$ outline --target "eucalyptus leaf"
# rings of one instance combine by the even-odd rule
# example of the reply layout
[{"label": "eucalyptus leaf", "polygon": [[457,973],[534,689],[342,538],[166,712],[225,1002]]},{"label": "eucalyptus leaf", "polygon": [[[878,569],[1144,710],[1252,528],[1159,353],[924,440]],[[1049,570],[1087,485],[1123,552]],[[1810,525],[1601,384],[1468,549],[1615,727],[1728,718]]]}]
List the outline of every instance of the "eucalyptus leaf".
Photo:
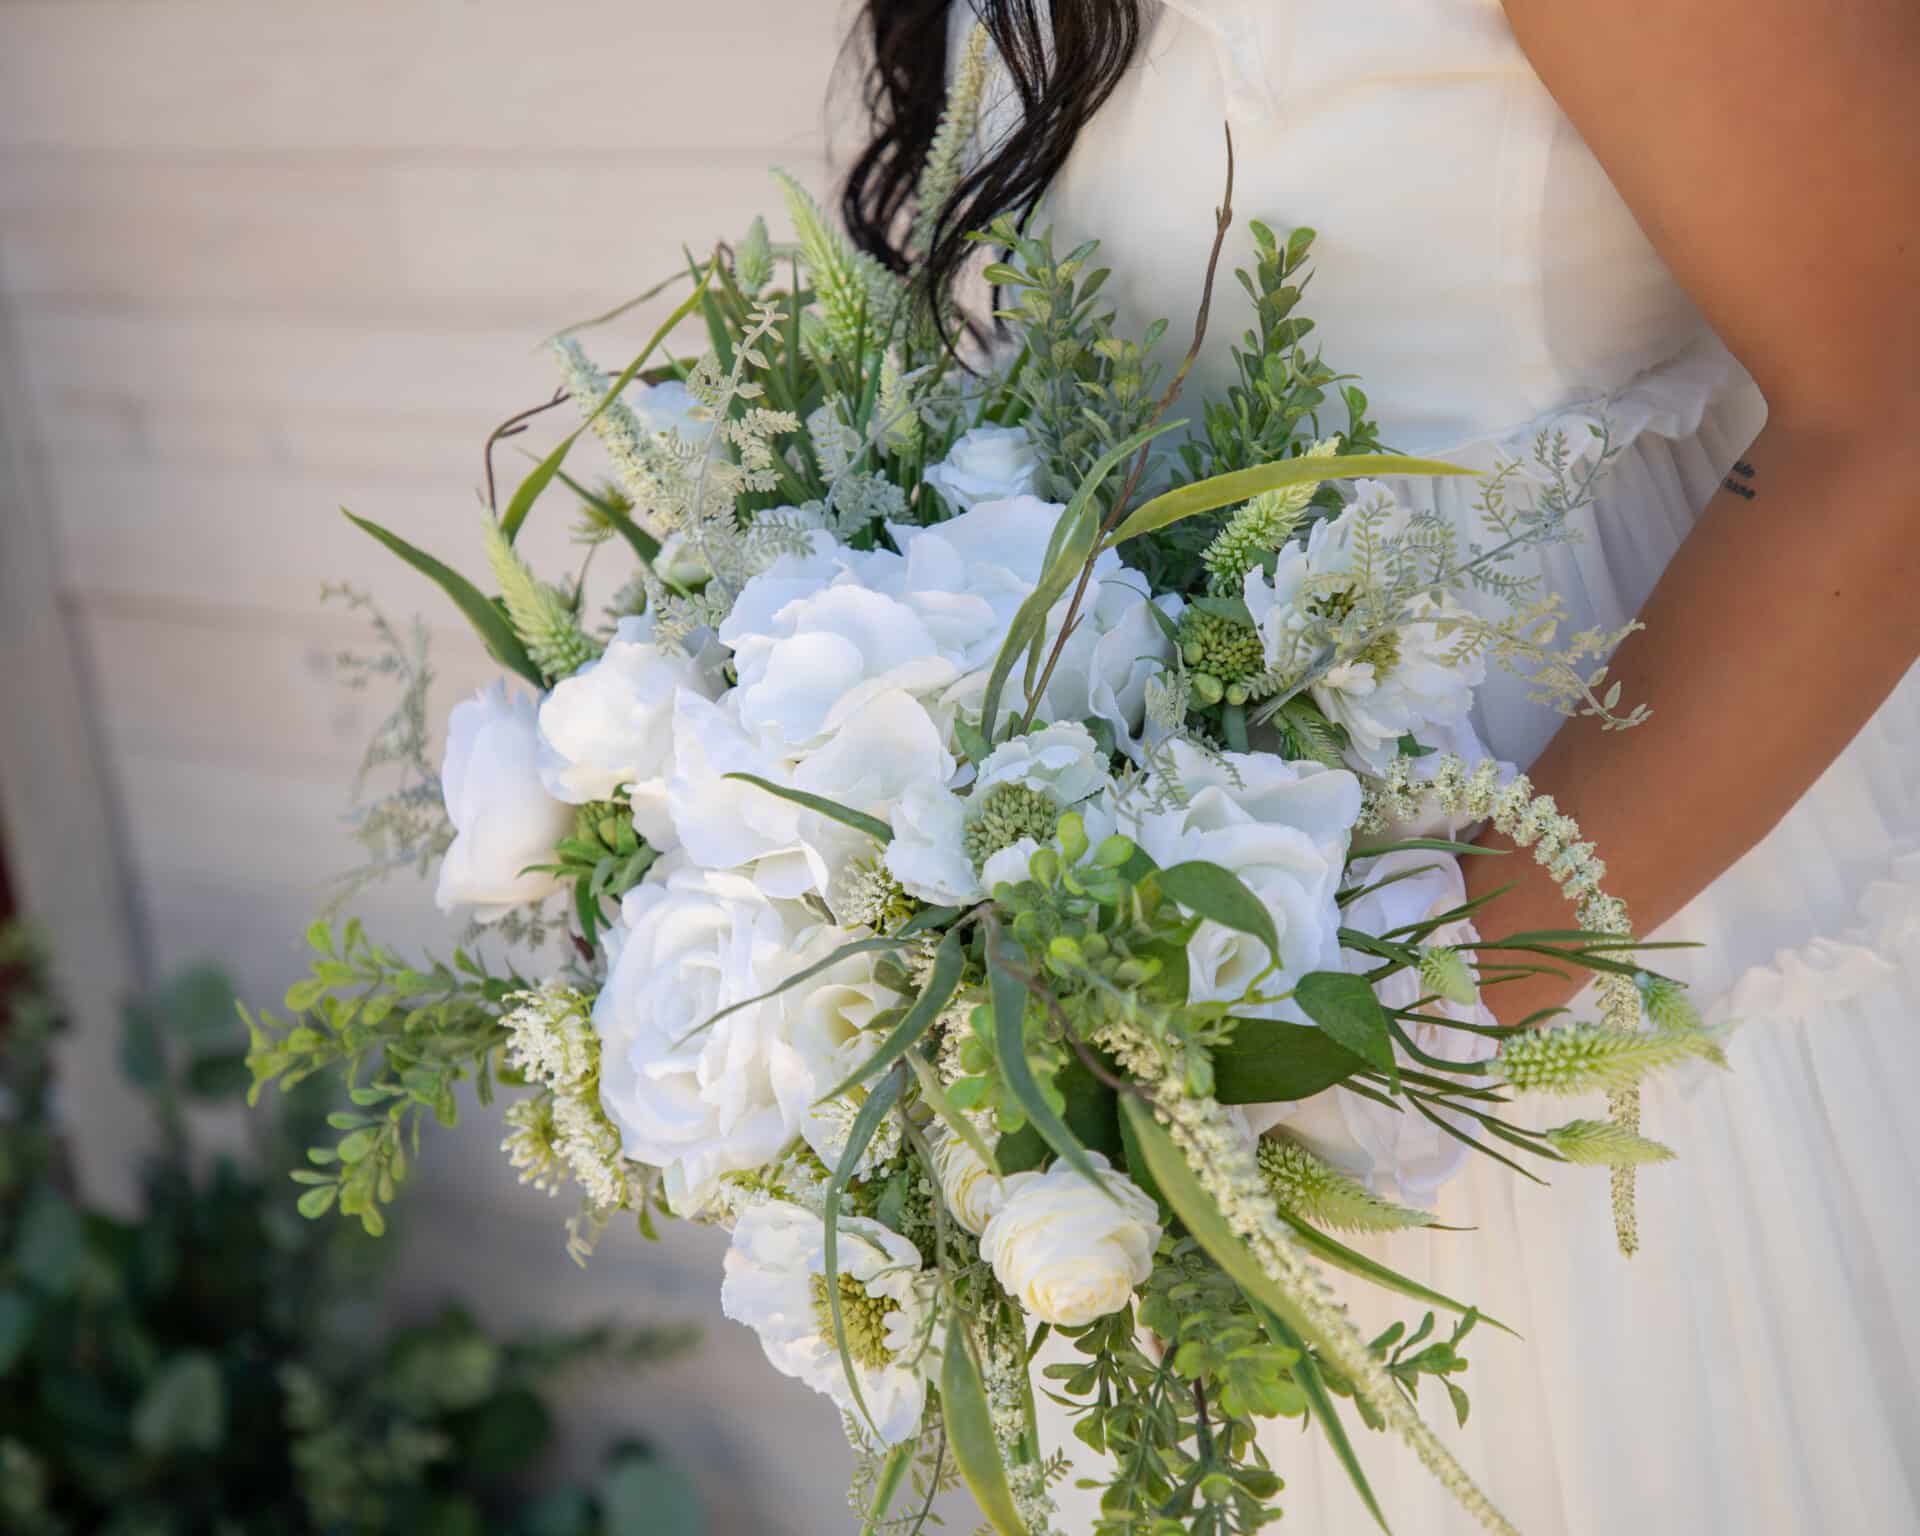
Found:
[{"label": "eucalyptus leaf", "polygon": [[732,1004],[720,1010],[673,1042],[675,1048],[728,1015],[767,1000],[853,956],[903,947],[903,938],[885,936],[852,941],[839,947],[820,960],[795,972],[764,993]]},{"label": "eucalyptus leaf", "polygon": [[853,1400],[868,1428],[877,1434],[877,1426],[866,1404],[848,1342],[839,1284],[838,1249],[838,1216],[848,1183],[883,1119],[897,1101],[902,1089],[902,1077],[897,1071],[884,1078],[870,1092],[855,1117],[835,1169],[826,1186],[823,1207],[824,1234],[823,1272],[834,1341]]},{"label": "eucalyptus leaf", "polygon": [[1398,1065],[1387,1014],[1365,977],[1345,972],[1311,972],[1298,980],[1293,995],[1295,1003],[1330,1037],[1375,1068],[1386,1073],[1393,1091],[1398,1091]]},{"label": "eucalyptus leaf", "polygon": [[957,1466],[984,1515],[999,1536],[1026,1536],[1026,1529],[1017,1512],[1008,1484],[981,1377],[959,1314],[951,1321],[942,1357],[940,1385],[944,1423]]},{"label": "eucalyptus leaf", "polygon": [[1296,485],[1359,478],[1461,476],[1475,471],[1437,460],[1386,454],[1294,458],[1218,475],[1171,490],[1141,506],[1128,516],[1107,541],[1108,548],[1198,514],[1245,502],[1263,493]]},{"label": "eucalyptus leaf", "polygon": [[1017,943],[1002,936],[997,928],[990,928],[988,942],[989,987],[993,1005],[996,1053],[1003,1079],[1030,1123],[1051,1149],[1083,1176],[1114,1198],[1088,1157],[1083,1145],[1042,1094],[1026,1055],[1023,1020],[1028,988],[1014,970],[1026,960]]},{"label": "eucalyptus leaf", "polygon": [[818,1103],[826,1103],[897,1062],[925,1035],[957,990],[964,964],[964,949],[960,933],[956,930],[947,932],[936,951],[928,983],[905,1016],[872,1055],[833,1088],[819,1098]]},{"label": "eucalyptus leaf", "polygon": [[1275,965],[1279,958],[1279,938],[1271,915],[1258,897],[1234,874],[1219,865],[1195,859],[1160,870],[1155,877],[1161,892],[1195,914],[1261,940]]},{"label": "eucalyptus leaf", "polygon": [[1231,1040],[1212,1049],[1216,1099],[1225,1104],[1288,1102],[1309,1098],[1343,1082],[1369,1065],[1323,1029],[1264,1019],[1237,1018]]},{"label": "eucalyptus leaf", "polygon": [[1299,1357],[1289,1371],[1306,1396],[1314,1418],[1360,1498],[1382,1531],[1391,1531],[1339,1416],[1337,1405],[1312,1354],[1297,1334],[1271,1309],[1254,1300],[1250,1304],[1275,1343],[1295,1351]]}]

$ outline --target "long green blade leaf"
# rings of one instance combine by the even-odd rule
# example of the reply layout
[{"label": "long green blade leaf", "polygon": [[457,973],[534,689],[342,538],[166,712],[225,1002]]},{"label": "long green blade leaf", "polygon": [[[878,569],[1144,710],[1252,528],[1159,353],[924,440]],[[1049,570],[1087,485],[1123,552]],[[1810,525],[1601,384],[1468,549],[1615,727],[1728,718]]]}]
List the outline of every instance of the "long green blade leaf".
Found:
[{"label": "long green blade leaf", "polygon": [[495,660],[543,691],[545,679],[529,656],[507,618],[489,598],[459,573],[381,526],[341,508],[344,516],[442,588],[473,626]]},{"label": "long green blade leaf", "polygon": [[1417,477],[1470,475],[1474,471],[1436,460],[1395,455],[1342,455],[1323,458],[1301,457],[1223,474],[1169,491],[1137,508],[1110,537],[1107,548],[1197,514],[1244,502],[1261,493],[1300,484],[1355,478]]},{"label": "long green blade leaf", "polygon": [[889,825],[884,821],[826,798],[777,784],[762,777],[742,772],[724,774],[727,779],[749,783],[767,792],[865,833],[884,844],[890,842],[893,834]]},{"label": "long green blade leaf", "polygon": [[834,1088],[823,1094],[817,1102],[826,1103],[900,1060],[923,1037],[957,989],[965,959],[960,933],[953,930],[944,937],[936,951],[928,984],[905,1016],[876,1051]]},{"label": "long green blade leaf", "polygon": [[850,1128],[848,1139],[826,1188],[823,1205],[824,1236],[823,1251],[823,1273],[834,1339],[853,1399],[871,1430],[878,1431],[866,1403],[848,1345],[838,1276],[838,1216],[846,1186],[878,1127],[900,1095],[903,1081],[897,1072],[887,1077],[870,1092]]},{"label": "long green blade leaf", "polygon": [[990,1147],[968,1116],[951,1104],[933,1068],[917,1050],[909,1050],[905,1059],[917,1078],[921,1098],[949,1128],[955,1134],[972,1149],[986,1167],[997,1177],[1002,1175],[995,1148]]},{"label": "long green blade leaf", "polygon": [[911,1464],[916,1447],[914,1440],[908,1440],[895,1445],[888,1454],[876,1478],[873,1499],[862,1525],[862,1536],[876,1536]]},{"label": "long green blade leaf", "polygon": [[1084,1177],[1111,1195],[1077,1137],[1043,1096],[1026,1055],[1023,1022],[1028,988],[1013,969],[1026,959],[1016,942],[1003,938],[998,927],[989,927],[987,947],[990,992],[993,1008],[996,1053],[1004,1080],[1035,1129],[1053,1150]]},{"label": "long green blade leaf", "polygon": [[982,1513],[1000,1536],[1026,1536],[1025,1526],[1018,1515],[1006,1478],[980,1374],[959,1315],[950,1324],[941,1366],[941,1404],[944,1421],[957,1464]]},{"label": "long green blade leaf", "polygon": [[1254,1300],[1251,1304],[1275,1343],[1297,1351],[1299,1358],[1291,1368],[1291,1374],[1307,1398],[1313,1415],[1335,1456],[1346,1472],[1356,1491],[1382,1531],[1391,1531],[1366,1477],[1339,1415],[1335,1402],[1311,1353],[1296,1333],[1273,1311]]}]

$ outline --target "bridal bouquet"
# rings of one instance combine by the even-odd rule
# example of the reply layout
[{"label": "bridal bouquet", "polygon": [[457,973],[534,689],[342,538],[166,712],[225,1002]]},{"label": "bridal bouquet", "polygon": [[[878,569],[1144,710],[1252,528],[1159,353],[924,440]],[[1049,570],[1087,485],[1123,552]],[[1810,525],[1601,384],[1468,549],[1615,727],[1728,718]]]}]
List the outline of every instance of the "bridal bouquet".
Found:
[{"label": "bridal bouquet", "polygon": [[[1278,1516],[1257,1420],[1308,1416],[1379,1516],[1339,1406],[1401,1436],[1490,1529],[1506,1527],[1416,1411],[1420,1379],[1435,1376],[1463,1416],[1460,1342],[1479,1314],[1341,1240],[1433,1220],[1341,1167],[1311,1130],[1315,1106],[1337,1105],[1391,1141],[1407,1125],[1525,1171],[1521,1158],[1612,1166],[1622,1243],[1632,1246],[1631,1167],[1669,1154],[1637,1133],[1635,1086],[1644,1073],[1717,1052],[1679,986],[1648,970],[1579,828],[1476,744],[1467,713],[1489,664],[1526,671],[1544,700],[1614,727],[1637,724],[1599,664],[1617,635],[1552,640],[1556,603],[1516,556],[1563,539],[1611,456],[1604,429],[1584,456],[1556,436],[1484,481],[1476,531],[1404,505],[1384,480],[1461,472],[1382,451],[1362,393],[1306,349],[1296,304],[1313,234],[1258,227],[1235,386],[1176,418],[1186,363],[1166,373],[1147,336],[1116,335],[1092,257],[1002,222],[986,233],[1000,344],[962,364],[955,313],[849,247],[799,186],[782,179],[796,242],[776,246],[763,223],[686,272],[687,295],[618,378],[605,377],[570,333],[553,350],[580,422],[499,507],[490,480],[483,538],[493,594],[379,526],[366,530],[445,589],[508,676],[453,708],[439,772],[424,757],[424,664],[393,651],[407,697],[371,757],[416,768],[361,826],[383,863],[437,864],[439,905],[471,912],[477,936],[444,964],[413,965],[351,923],[315,925],[313,974],[289,993],[290,1019],[250,1018],[255,1087],[336,1068],[351,1075],[354,1105],[297,1178],[307,1216],[337,1208],[377,1232],[426,1118],[453,1119],[457,1084],[507,1096],[505,1150],[528,1181],[578,1189],[577,1253],[616,1217],[654,1233],[659,1213],[731,1230],[720,1298],[780,1369],[832,1399],[858,1452],[862,1529],[918,1529],[957,1471],[996,1531],[1044,1533],[1067,1458],[1038,1437],[1035,1392],[1058,1398],[1104,1479],[1102,1532],[1249,1531]],[[1460,833],[1485,821],[1544,863],[1571,903],[1565,929],[1497,936],[1498,903],[1465,898]],[[583,580],[536,574],[515,545],[530,515],[568,494],[587,555],[606,548],[628,576],[601,623],[586,612]],[[1495,1023],[1482,993],[1542,965],[1593,973],[1594,1014]],[[1412,1330],[1362,1337],[1324,1277],[1344,1270],[1431,1309]],[[977,67],[962,74],[919,206],[942,206],[977,109]],[[1512,1098],[1606,1092],[1608,1115],[1531,1128],[1509,1117]],[[603,484],[568,473],[570,454],[596,438],[612,473]],[[1051,1333],[1070,1342],[1065,1364],[1030,1366]]]}]

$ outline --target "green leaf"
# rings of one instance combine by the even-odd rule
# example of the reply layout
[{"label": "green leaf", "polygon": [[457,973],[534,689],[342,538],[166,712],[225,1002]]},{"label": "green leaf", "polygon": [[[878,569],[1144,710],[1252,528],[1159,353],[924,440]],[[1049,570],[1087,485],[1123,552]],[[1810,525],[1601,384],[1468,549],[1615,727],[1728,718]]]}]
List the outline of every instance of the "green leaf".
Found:
[{"label": "green leaf", "polygon": [[777,784],[764,778],[744,772],[733,772],[722,776],[728,779],[749,783],[776,796],[828,817],[874,838],[883,844],[890,842],[893,835],[890,827],[886,822],[823,797]]},{"label": "green leaf", "polygon": [[130,1426],[135,1445],[148,1455],[159,1456],[182,1452],[210,1452],[216,1450],[224,1439],[227,1419],[226,1389],[217,1360],[204,1351],[187,1351],[167,1359],[145,1390],[133,1411]]},{"label": "green leaf", "polygon": [[1237,1018],[1231,1040],[1212,1049],[1216,1098],[1226,1105],[1304,1100],[1349,1079],[1368,1064],[1322,1029],[1263,1019]]},{"label": "green leaf", "polygon": [[81,1212],[49,1183],[37,1186],[19,1217],[13,1240],[12,1264],[19,1277],[45,1294],[63,1293],[75,1277],[86,1251],[86,1227]]},{"label": "green leaf", "polygon": [[1036,1132],[1076,1171],[1111,1195],[1077,1137],[1043,1096],[1027,1059],[1024,1035],[1024,1012],[1028,989],[1013,968],[1024,963],[1025,955],[1016,942],[1003,937],[998,927],[989,927],[987,951],[990,993],[993,1005],[996,1055],[1004,1081]]},{"label": "green leaf", "polygon": [[994,740],[1002,691],[1020,657],[1038,640],[1044,638],[1048,615],[1091,557],[1098,532],[1098,510],[1093,498],[1101,485],[1123,459],[1178,423],[1169,423],[1141,431],[1112,446],[1091,467],[1055,525],[1042,575],[1035,589],[1017,610],[991,672],[978,727],[988,743]]},{"label": "green leaf", "polygon": [[1107,541],[1107,548],[1198,514],[1245,502],[1260,494],[1294,485],[1359,478],[1462,476],[1473,474],[1473,470],[1436,460],[1395,455],[1375,454],[1296,458],[1227,473],[1176,488],[1148,502],[1132,512]]},{"label": "green leaf", "polygon": [[861,954],[902,947],[906,940],[896,935],[849,941],[820,960],[797,971],[766,992],[723,1008],[672,1043],[675,1049],[731,1013],[765,1001],[851,957]]},{"label": "green leaf", "polygon": [[1337,1042],[1388,1076],[1392,1090],[1398,1092],[1398,1067],[1388,1017],[1364,976],[1343,972],[1308,972],[1296,985],[1293,996],[1299,1007]]},{"label": "green leaf", "polygon": [[554,480],[582,429],[576,428],[553,449],[520,483],[500,520],[502,535],[511,543],[528,515],[534,503]]},{"label": "green leaf", "polygon": [[1199,860],[1189,861],[1160,870],[1155,878],[1162,893],[1195,914],[1257,938],[1266,945],[1273,965],[1279,964],[1278,935],[1271,915],[1257,896],[1235,874],[1216,864]]},{"label": "green leaf", "polygon": [[1025,1536],[1025,1528],[1018,1514],[1007,1481],[980,1374],[959,1314],[951,1322],[942,1359],[940,1385],[943,1420],[956,1463],[982,1512],[999,1536]]},{"label": "green leaf", "polygon": [[471,582],[433,557],[371,521],[359,517],[343,508],[343,515],[442,588],[471,623],[494,659],[532,684],[537,690],[546,687],[544,678],[527,653],[506,615]]},{"label": "green leaf", "polygon": [[1518,1337],[1512,1329],[1472,1307],[1439,1293],[1344,1245],[1307,1223],[1283,1205],[1276,1203],[1276,1212],[1298,1235],[1303,1246],[1325,1263],[1366,1279],[1384,1288],[1431,1305],[1462,1315],[1473,1314],[1498,1329]]},{"label": "green leaf", "polygon": [[1290,1369],[1291,1374],[1306,1396],[1314,1418],[1364,1504],[1382,1531],[1390,1530],[1338,1413],[1337,1407],[1313,1356],[1298,1336],[1277,1314],[1256,1300],[1251,1305],[1275,1343],[1295,1351],[1299,1357]]},{"label": "green leaf", "polygon": [[859,1377],[848,1347],[838,1276],[838,1223],[840,1206],[848,1183],[883,1119],[900,1096],[904,1080],[897,1071],[888,1075],[869,1093],[856,1116],[835,1169],[826,1187],[823,1205],[824,1236],[823,1271],[834,1340],[854,1403],[871,1431],[878,1432],[860,1386]]},{"label": "green leaf", "polygon": [[905,1016],[876,1051],[841,1082],[816,1102],[826,1103],[896,1063],[925,1035],[957,989],[964,965],[964,951],[959,931],[948,931],[936,951],[928,983]]},{"label": "green leaf", "polygon": [[912,1439],[895,1445],[889,1452],[876,1478],[873,1499],[862,1524],[862,1536],[876,1536],[913,1460],[916,1444]]},{"label": "green leaf", "polygon": [[[1097,1078],[1077,1057],[1070,1058],[1055,1075],[1053,1085],[1065,1104],[1060,1116],[1070,1132],[1088,1149],[1101,1152],[1117,1164],[1126,1153],[1115,1091]],[[1004,1173],[1026,1171],[1042,1164],[1050,1146],[1030,1122],[1014,1133],[1002,1137],[997,1150]]]}]

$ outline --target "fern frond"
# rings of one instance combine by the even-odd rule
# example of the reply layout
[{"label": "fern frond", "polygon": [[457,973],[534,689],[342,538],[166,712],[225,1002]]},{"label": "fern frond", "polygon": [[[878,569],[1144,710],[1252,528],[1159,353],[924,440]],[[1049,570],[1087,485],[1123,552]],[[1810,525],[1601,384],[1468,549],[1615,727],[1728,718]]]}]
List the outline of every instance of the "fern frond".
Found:
[{"label": "fern frond", "polygon": [[989,39],[986,27],[976,23],[970,32],[915,191],[915,216],[909,236],[909,249],[924,254],[930,246],[939,217],[965,174],[967,153],[978,127],[986,77]]}]

